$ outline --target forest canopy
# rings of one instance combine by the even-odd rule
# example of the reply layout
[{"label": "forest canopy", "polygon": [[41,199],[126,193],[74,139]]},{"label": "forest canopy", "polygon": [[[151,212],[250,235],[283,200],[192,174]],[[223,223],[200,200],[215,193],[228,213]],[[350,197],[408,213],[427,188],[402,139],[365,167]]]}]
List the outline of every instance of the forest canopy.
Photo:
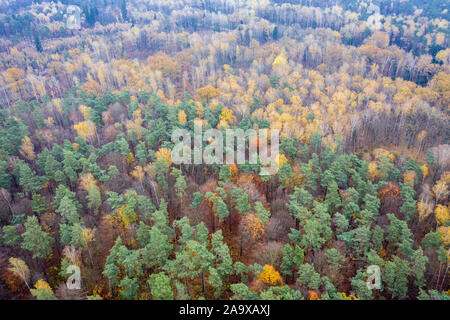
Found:
[{"label": "forest canopy", "polygon": [[[197,299],[306,300],[375,300],[390,299],[449,300],[450,225],[449,190],[450,178],[450,37],[448,1],[351,0],[263,0],[241,1],[229,0],[39,1],[0,1],[0,299],[149,300]],[[260,176],[261,163],[227,164],[175,164],[172,158],[172,133],[179,128],[192,132],[198,123],[207,129],[280,130],[277,175]],[[377,290],[368,286],[368,266],[379,266],[381,285]],[[80,7],[80,28],[68,28],[68,5]],[[69,278],[79,269],[80,288],[71,289]],[[245,148],[260,144],[259,139],[246,139]],[[368,22],[378,7],[377,27]]]}]

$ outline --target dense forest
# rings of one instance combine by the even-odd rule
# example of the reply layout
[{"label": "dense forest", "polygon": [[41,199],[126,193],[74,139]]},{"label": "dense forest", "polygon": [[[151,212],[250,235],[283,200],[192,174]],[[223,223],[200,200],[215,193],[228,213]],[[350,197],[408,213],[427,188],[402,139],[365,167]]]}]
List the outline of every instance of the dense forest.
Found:
[{"label": "dense forest", "polygon": [[[450,170],[450,51],[450,1],[394,0],[185,0],[97,0],[51,1],[12,0],[0,2],[0,299],[151,300],[192,299],[313,300],[450,299],[450,217],[449,198]],[[172,132],[180,128],[193,132],[196,124],[208,129],[276,129],[280,131],[279,172],[271,176],[260,175],[261,164],[174,164]],[[81,29],[72,29],[67,26],[69,4],[81,8]],[[372,290],[367,284],[369,266],[379,266],[381,286]],[[70,277],[79,268],[81,288],[70,287]],[[258,139],[246,139],[246,149],[259,144]],[[377,7],[376,29],[370,22]]]}]

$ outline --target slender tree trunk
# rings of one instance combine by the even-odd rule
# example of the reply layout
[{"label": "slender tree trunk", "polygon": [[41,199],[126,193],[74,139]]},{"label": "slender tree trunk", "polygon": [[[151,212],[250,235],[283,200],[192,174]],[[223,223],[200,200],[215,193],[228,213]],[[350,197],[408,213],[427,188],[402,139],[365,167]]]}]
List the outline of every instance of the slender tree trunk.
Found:
[{"label": "slender tree trunk", "polygon": [[150,294],[151,299],[149,300],[154,300],[152,295],[151,294],[151,286],[147,280],[148,289]]},{"label": "slender tree trunk", "polygon": [[92,267],[94,270],[94,265],[92,256],[90,250],[89,246],[86,241],[86,245],[88,252],[88,253]]},{"label": "slender tree trunk", "polygon": [[240,249],[239,250],[240,254],[239,252],[240,257],[242,257],[243,249],[242,247],[243,241],[242,235],[240,238]]},{"label": "slender tree trunk", "polygon": [[439,269],[438,276],[436,282],[436,287],[435,287],[437,290],[439,282],[440,278],[441,270],[442,263],[441,261],[439,265]]},{"label": "slender tree trunk", "polygon": [[185,283],[187,290],[187,291],[189,298],[191,297],[189,284],[186,276],[185,279]]},{"label": "slender tree trunk", "polygon": [[10,211],[11,217],[11,219],[14,214],[13,210],[10,203],[7,199],[3,192],[3,190],[1,190],[0,193],[5,201],[8,205]]},{"label": "slender tree trunk", "polygon": [[449,265],[447,264],[446,270],[444,275],[443,278],[443,279],[439,288],[439,291],[443,289],[442,288],[445,282],[445,280],[449,270]]},{"label": "slender tree trunk", "polygon": [[180,214],[183,207],[183,199],[184,198],[180,197],[180,200],[178,204],[177,217],[177,218],[180,217],[179,212]]},{"label": "slender tree trunk", "polygon": [[47,274],[45,265],[43,259],[38,259],[40,260],[39,263],[40,267],[41,267],[44,274],[48,279],[48,274]]},{"label": "slender tree trunk", "polygon": [[215,221],[215,216],[213,212],[214,211],[211,211],[211,215],[212,225],[213,233],[214,233],[216,228]]},{"label": "slender tree trunk", "polygon": [[201,276],[202,282],[202,289],[205,300],[206,300],[206,295],[205,284],[204,273],[203,271]]}]

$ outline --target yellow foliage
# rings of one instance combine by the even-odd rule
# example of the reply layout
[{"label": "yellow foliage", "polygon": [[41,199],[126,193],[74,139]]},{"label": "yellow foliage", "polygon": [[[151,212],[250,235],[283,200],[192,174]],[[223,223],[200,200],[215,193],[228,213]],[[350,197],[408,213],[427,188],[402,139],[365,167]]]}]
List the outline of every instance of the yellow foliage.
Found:
[{"label": "yellow foliage", "polygon": [[441,176],[438,182],[439,182],[448,183],[446,184],[450,183],[450,171],[445,171]]},{"label": "yellow foliage", "polygon": [[427,134],[427,131],[426,130],[422,130],[422,132],[421,130],[417,136],[417,139],[419,143],[423,141],[425,138]]},{"label": "yellow foliage", "polygon": [[90,120],[86,120],[78,123],[73,126],[76,131],[77,131],[78,135],[86,141],[94,137],[96,133],[96,128],[95,124],[91,121]]},{"label": "yellow foliage", "polygon": [[417,204],[417,210],[419,214],[420,219],[423,220],[427,217],[433,212],[433,205],[434,204],[421,201],[418,201]]},{"label": "yellow foliage", "polygon": [[377,165],[375,162],[370,162],[368,167],[368,171],[367,175],[369,179],[373,182],[381,177],[381,172],[378,170]]},{"label": "yellow foliage", "polygon": [[97,283],[94,288],[93,291],[93,295],[96,296],[100,297],[101,300],[103,300],[102,292],[104,289],[104,284],[102,283]]},{"label": "yellow foliage", "polygon": [[427,165],[425,164],[421,166],[422,173],[424,177],[427,177],[429,174],[429,169]]},{"label": "yellow foliage", "polygon": [[287,61],[283,54],[279,54],[274,60],[272,64],[272,68],[279,68],[277,67],[283,68],[287,63]]},{"label": "yellow foliage", "polygon": [[20,80],[25,76],[25,72],[21,69],[17,68],[8,68],[6,71],[7,78],[8,82],[12,83]]},{"label": "yellow foliage", "polygon": [[20,153],[26,158],[30,160],[34,160],[36,157],[34,150],[34,146],[29,137],[24,137],[22,140],[22,144],[21,146]]},{"label": "yellow foliage", "polygon": [[442,243],[444,247],[450,246],[450,227],[444,226],[440,226],[438,229],[438,233],[440,234]]},{"label": "yellow foliage", "polygon": [[18,276],[27,283],[30,277],[30,271],[27,265],[24,261],[19,258],[10,257],[9,260],[10,266],[8,270],[12,272],[14,274]]},{"label": "yellow foliage", "polygon": [[52,103],[55,107],[58,112],[61,113],[62,113],[62,110],[61,99],[57,98],[53,98],[55,99],[52,99]]},{"label": "yellow foliage", "polygon": [[218,129],[226,129],[228,126],[228,122],[224,120],[220,120],[217,126]]},{"label": "yellow foliage", "polygon": [[320,300],[320,297],[317,292],[313,290],[309,290],[308,292],[309,296],[309,300]]},{"label": "yellow foliage", "polygon": [[353,293],[348,296],[347,296],[345,292],[343,292],[341,293],[343,298],[347,300],[361,300],[354,294]]},{"label": "yellow foliage", "polygon": [[435,41],[437,45],[442,46],[444,44],[445,38],[446,38],[444,33],[440,32],[436,34],[436,38],[435,38],[436,40]]},{"label": "yellow foliage", "polygon": [[92,173],[87,173],[83,175],[82,174],[80,181],[80,188],[81,188],[87,192],[89,193],[91,189],[92,185],[93,186],[97,188],[97,182],[93,176]]},{"label": "yellow foliage", "polygon": [[450,55],[450,49],[440,50],[436,55],[436,60],[439,61],[443,61],[441,62],[446,63],[448,58]]},{"label": "yellow foliage", "polygon": [[403,172],[403,177],[404,183],[413,182],[414,185],[414,183],[416,174],[415,171],[411,170],[410,170]]},{"label": "yellow foliage", "polygon": [[[204,109],[204,107],[201,103],[197,101],[195,104],[195,106],[196,112],[198,117],[201,117]],[[197,117],[196,119],[198,119]],[[194,121],[195,123],[195,120]]]},{"label": "yellow foliage", "polygon": [[178,113],[178,122],[183,125],[184,124],[185,124],[187,120],[187,116],[184,110],[180,110]]},{"label": "yellow foliage", "polygon": [[446,221],[449,220],[450,220],[450,213],[448,207],[439,204],[436,206],[435,213],[435,218],[438,224],[441,225],[446,225]]},{"label": "yellow foliage", "polygon": [[373,150],[373,153],[376,159],[380,161],[382,160],[382,156],[386,156],[387,157],[393,162],[395,161],[395,155],[386,150],[382,148],[378,148]]},{"label": "yellow foliage", "polygon": [[171,149],[165,148],[161,148],[155,153],[155,157],[158,159],[161,158],[165,160],[169,167],[172,163],[172,153]]},{"label": "yellow foliage", "polygon": [[439,103],[443,108],[447,108],[447,110],[450,103],[450,85],[449,74],[444,72],[440,72],[436,75],[435,75],[431,82],[431,86],[434,92],[436,92],[439,96]]},{"label": "yellow foliage", "polygon": [[442,179],[432,188],[432,190],[437,200],[445,198],[448,194],[448,189],[447,184],[445,181],[441,181]]},{"label": "yellow foliage", "polygon": [[44,119],[44,123],[45,123],[47,127],[52,127],[54,125],[54,121],[53,117],[49,117],[46,119]]},{"label": "yellow foliage", "polygon": [[130,152],[127,158],[128,165],[129,164],[131,163],[134,162],[135,159],[133,154],[134,153]]},{"label": "yellow foliage", "polygon": [[136,168],[131,172],[131,175],[135,178],[140,182],[144,179],[145,173],[142,167],[142,166],[137,165],[139,166],[134,167]]},{"label": "yellow foliage", "polygon": [[219,119],[222,120],[227,121],[225,122],[230,123],[232,122],[236,119],[234,115],[232,110],[226,107],[225,106],[222,110],[221,114],[219,115]]},{"label": "yellow foliage", "polygon": [[236,164],[231,164],[230,163],[229,168],[231,175],[231,182],[232,180],[235,184],[236,183],[239,172],[239,170]]},{"label": "yellow foliage", "polygon": [[87,228],[83,228],[82,235],[82,237],[86,244],[93,241],[94,239],[94,233],[93,229]]},{"label": "yellow foliage", "polygon": [[35,284],[35,286],[34,284],[35,289],[38,289],[51,290],[49,291],[53,292],[49,284],[45,281],[43,279],[39,279]]},{"label": "yellow foliage", "polygon": [[289,162],[287,158],[284,154],[284,153],[282,154],[280,156],[280,154],[276,156],[275,162],[278,163],[280,169],[282,167],[284,163]]},{"label": "yellow foliage", "polygon": [[261,280],[265,283],[271,285],[283,285],[283,281],[278,271],[275,270],[273,266],[269,265],[265,265],[263,268],[263,272],[260,273],[258,277]]},{"label": "yellow foliage", "polygon": [[102,91],[100,86],[92,77],[88,72],[87,78],[87,82],[86,82],[82,85],[82,89],[86,91],[87,93],[97,95]]},{"label": "yellow foliage", "polygon": [[126,210],[126,205],[122,205],[117,211],[117,215],[124,226],[128,226],[133,222],[137,221],[137,216],[135,212],[129,212]]},{"label": "yellow foliage", "polygon": [[69,262],[74,265],[81,266],[81,255],[79,251],[73,246],[71,245],[72,246],[68,246],[64,247],[63,252],[63,257]]},{"label": "yellow foliage", "polygon": [[246,233],[250,235],[253,240],[257,240],[261,238],[264,234],[265,230],[260,218],[253,214],[248,214],[244,216],[243,221],[243,226]]},{"label": "yellow foliage", "polygon": [[223,67],[225,72],[229,75],[231,75],[233,73],[233,69],[227,64],[226,63]]},{"label": "yellow foliage", "polygon": [[[133,117],[141,118],[142,114],[142,111],[139,109],[135,110],[134,110],[132,114]],[[136,98],[132,96],[131,98]]]},{"label": "yellow foliage", "polygon": [[80,113],[83,115],[84,120],[88,120],[90,113],[90,108],[84,105],[80,105],[79,108]]},{"label": "yellow foliage", "polygon": [[49,181],[45,181],[47,182],[43,183],[41,188],[44,189],[48,187],[49,185]]},{"label": "yellow foliage", "polygon": [[[140,113],[138,113],[133,121],[127,121],[127,122],[126,126],[129,132],[132,131],[134,131],[135,132],[138,139],[140,139],[142,135],[142,129],[143,131],[142,124],[144,120],[140,117]],[[134,111],[133,114],[135,114]],[[139,111],[141,110],[136,110]]]},{"label": "yellow foliage", "polygon": [[209,100],[219,96],[220,92],[217,88],[212,87],[211,85],[208,85],[204,87],[197,90],[197,94],[200,98],[209,102]]},{"label": "yellow foliage", "polygon": [[158,52],[157,54],[153,56],[149,56],[147,59],[148,65],[149,68],[153,70],[160,70],[162,74],[166,79],[166,77],[173,78],[178,72],[178,67],[179,69],[178,63],[163,53],[162,52]]},{"label": "yellow foliage", "polygon": [[157,93],[157,95],[162,99],[160,100],[165,101],[165,96],[163,91],[162,90],[158,90]]}]

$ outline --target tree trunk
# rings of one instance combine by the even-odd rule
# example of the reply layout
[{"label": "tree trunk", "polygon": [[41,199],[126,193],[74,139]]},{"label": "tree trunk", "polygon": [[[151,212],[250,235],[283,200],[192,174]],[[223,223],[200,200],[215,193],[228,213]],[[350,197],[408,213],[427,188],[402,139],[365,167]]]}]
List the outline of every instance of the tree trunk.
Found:
[{"label": "tree trunk", "polygon": [[442,288],[445,282],[445,280],[449,270],[449,265],[447,264],[446,270],[444,274],[443,279],[439,288],[439,291],[443,289]]},{"label": "tree trunk", "polygon": [[211,211],[212,229],[214,234],[216,228],[215,221],[215,216],[213,212],[214,211]]},{"label": "tree trunk", "polygon": [[14,214],[13,210],[10,203],[7,199],[5,195],[3,193],[3,188],[0,192],[0,193],[5,201],[8,205],[10,212],[11,218],[11,220]]},{"label": "tree trunk", "polygon": [[239,253],[240,251],[239,255],[240,253],[240,257],[242,257],[243,250],[242,245],[243,239],[241,235],[240,240],[240,248]]},{"label": "tree trunk", "polygon": [[187,279],[185,276],[185,283],[187,290],[188,296],[191,297],[189,284]]},{"label": "tree trunk", "polygon": [[206,300],[206,295],[205,284],[204,273],[203,271],[201,276],[202,282],[202,289],[205,300]]}]

